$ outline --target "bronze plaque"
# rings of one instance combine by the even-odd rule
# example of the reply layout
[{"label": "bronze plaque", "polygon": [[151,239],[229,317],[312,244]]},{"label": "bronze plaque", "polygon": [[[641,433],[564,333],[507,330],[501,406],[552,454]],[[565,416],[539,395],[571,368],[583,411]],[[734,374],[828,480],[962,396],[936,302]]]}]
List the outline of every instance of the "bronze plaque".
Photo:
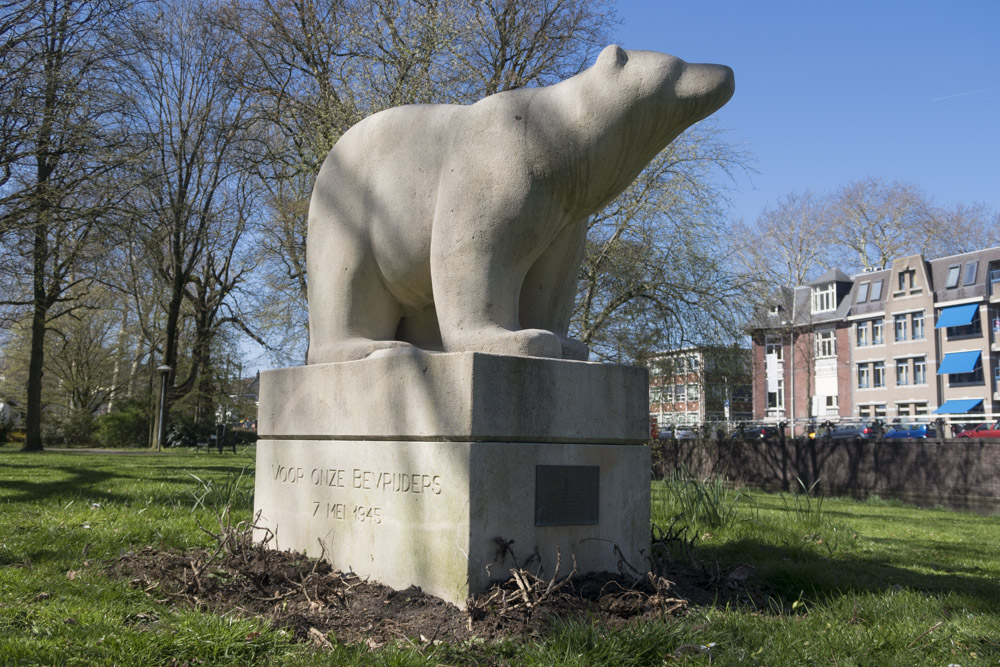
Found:
[{"label": "bronze plaque", "polygon": [[536,468],[535,526],[590,525],[599,523],[599,466],[567,466],[539,465]]}]

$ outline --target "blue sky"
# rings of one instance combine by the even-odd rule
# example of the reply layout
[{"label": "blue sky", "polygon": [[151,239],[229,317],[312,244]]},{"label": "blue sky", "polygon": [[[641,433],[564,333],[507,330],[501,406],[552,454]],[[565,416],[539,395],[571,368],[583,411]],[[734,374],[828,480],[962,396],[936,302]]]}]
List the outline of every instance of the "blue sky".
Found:
[{"label": "blue sky", "polygon": [[789,193],[831,193],[856,178],[874,176],[916,184],[938,205],[985,203],[1000,211],[1000,0],[900,1],[728,1],[618,0],[617,11],[622,22],[614,33],[623,48],[663,51],[690,61],[724,63],[735,69],[737,93],[717,115],[729,141],[746,144],[755,156],[759,173],[735,182],[733,218],[754,221],[764,205],[773,204]]}]

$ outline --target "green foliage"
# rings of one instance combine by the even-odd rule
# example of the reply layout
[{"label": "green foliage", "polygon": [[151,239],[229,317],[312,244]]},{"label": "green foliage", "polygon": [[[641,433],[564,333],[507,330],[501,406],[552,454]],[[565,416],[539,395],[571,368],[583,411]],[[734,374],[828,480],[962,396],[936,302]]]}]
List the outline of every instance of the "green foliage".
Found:
[{"label": "green foliage", "polygon": [[95,421],[94,438],[101,447],[111,448],[142,447],[148,446],[150,419],[147,400],[142,398],[128,400],[113,412],[98,417]]},{"label": "green foliage", "polygon": [[730,488],[721,478],[700,481],[691,477],[684,471],[674,471],[671,476],[661,485],[654,486],[652,498],[654,524],[658,520],[672,523],[677,520],[693,534],[697,535],[706,531],[732,527],[737,519],[740,503],[753,501],[751,497],[742,490]]},{"label": "green foliage", "polygon": [[172,420],[166,432],[165,441],[169,447],[193,447],[200,442],[207,442],[209,438],[215,431],[214,425],[198,423],[186,418]]},{"label": "green foliage", "polygon": [[54,410],[44,415],[42,435],[43,441],[47,446],[67,447],[74,446],[85,447],[93,444],[92,438],[94,427],[94,422],[92,414],[85,410],[74,409],[65,411]]},{"label": "green foliage", "polygon": [[0,418],[0,446],[4,445],[10,437],[13,430],[13,425],[9,419]]},{"label": "green foliage", "polygon": [[[795,491],[791,495],[791,508],[801,522],[816,526],[822,523],[824,517],[823,508],[824,498],[814,493],[820,479],[815,480],[811,485],[807,486],[800,477],[796,477],[802,493]],[[781,499],[788,506],[786,496],[782,494]]]},{"label": "green foliage", "polygon": [[252,474],[247,474],[247,469],[243,467],[237,475],[229,472],[221,482],[209,477],[203,478],[193,473],[188,473],[196,482],[195,488],[190,492],[194,500],[192,511],[202,508],[211,510],[221,521],[229,518],[234,507],[245,510],[252,507],[253,489],[254,478]]}]

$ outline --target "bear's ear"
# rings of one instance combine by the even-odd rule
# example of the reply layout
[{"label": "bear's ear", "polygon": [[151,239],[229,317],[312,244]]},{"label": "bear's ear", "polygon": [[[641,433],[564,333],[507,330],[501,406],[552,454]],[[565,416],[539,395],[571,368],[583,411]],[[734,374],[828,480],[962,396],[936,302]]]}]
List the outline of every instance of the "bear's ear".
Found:
[{"label": "bear's ear", "polygon": [[628,59],[627,53],[618,45],[612,44],[603,49],[596,62],[594,67],[612,67],[618,69],[624,66]]}]

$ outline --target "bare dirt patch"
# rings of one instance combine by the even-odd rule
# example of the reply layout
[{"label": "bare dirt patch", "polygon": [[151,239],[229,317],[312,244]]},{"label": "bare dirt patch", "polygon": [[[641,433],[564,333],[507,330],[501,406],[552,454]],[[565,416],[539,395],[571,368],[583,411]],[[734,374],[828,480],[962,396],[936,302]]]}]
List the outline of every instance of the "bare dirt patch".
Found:
[{"label": "bare dirt patch", "polygon": [[344,643],[364,643],[372,649],[399,639],[420,643],[440,641],[456,642],[472,638],[495,639],[544,635],[555,619],[585,618],[590,622],[614,628],[640,619],[661,618],[683,613],[692,605],[723,603],[746,597],[750,572],[746,565],[725,572],[672,562],[664,537],[653,544],[654,566],[651,572],[570,574],[559,578],[542,579],[530,571],[531,564],[508,563],[503,573],[511,577],[469,600],[466,611],[414,588],[398,591],[332,568],[327,562],[253,543],[247,531],[221,534],[219,548],[183,552],[155,550],[149,547],[121,556],[111,569],[157,601],[191,606],[219,613],[236,613],[267,618],[273,626],[287,629],[299,640],[325,646],[331,638]]}]

